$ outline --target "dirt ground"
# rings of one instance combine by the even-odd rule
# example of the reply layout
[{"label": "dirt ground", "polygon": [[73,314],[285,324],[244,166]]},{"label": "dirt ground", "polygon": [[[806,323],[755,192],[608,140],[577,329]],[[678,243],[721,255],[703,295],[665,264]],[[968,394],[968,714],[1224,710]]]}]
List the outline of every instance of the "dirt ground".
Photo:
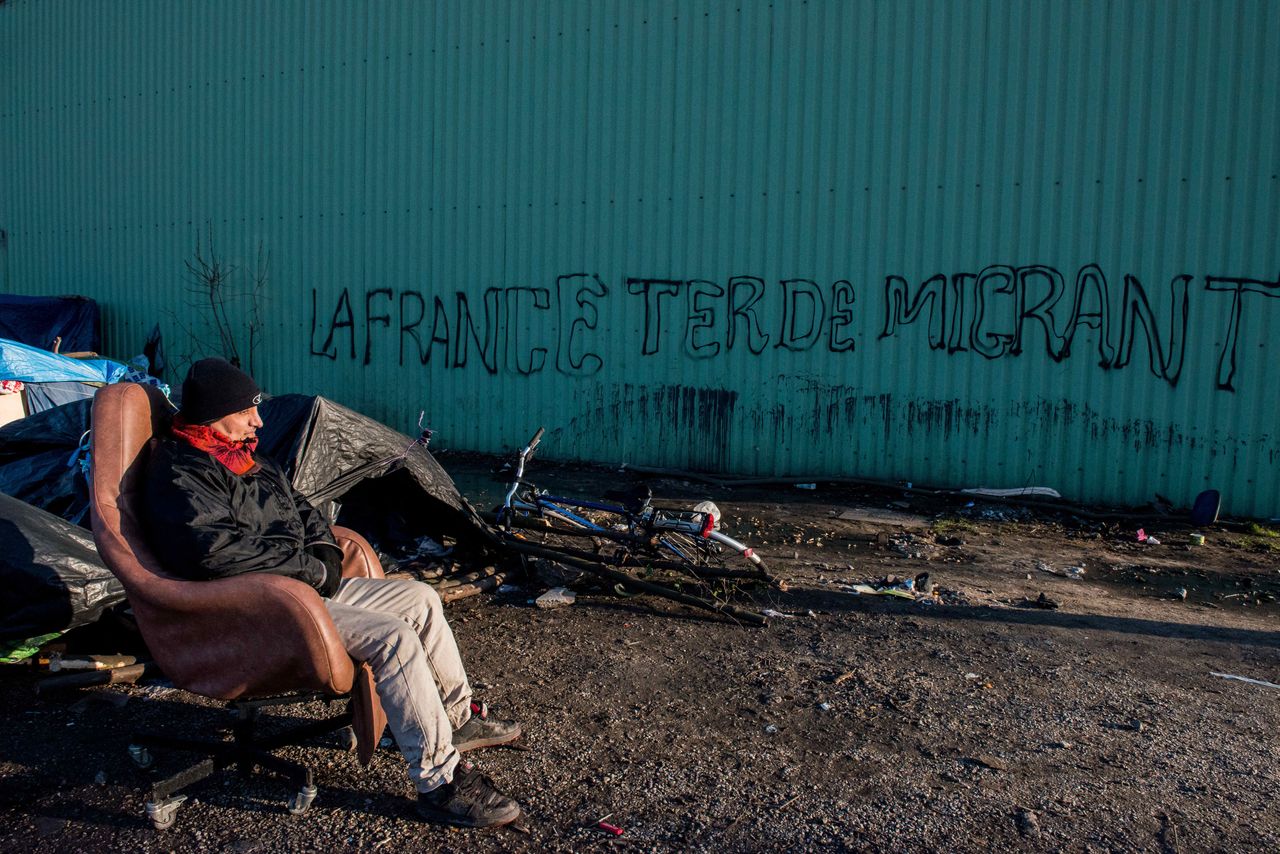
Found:
[{"label": "dirt ground", "polygon": [[[495,710],[524,724],[523,749],[482,750],[473,760],[525,806],[524,831],[466,832],[426,826],[411,818],[411,789],[394,746],[380,751],[368,769],[331,745],[295,749],[315,764],[321,795],[303,817],[286,813],[283,783],[218,777],[193,789],[172,830],[157,833],[141,816],[147,776],[130,765],[124,747],[133,728],[195,728],[229,724],[227,712],[163,685],[119,686],[36,697],[34,667],[0,670],[0,851],[686,851],[987,851],[1280,851],[1280,818],[1273,804],[1280,782],[1280,689],[1214,676],[1221,673],[1280,683],[1279,539],[1267,527],[1194,529],[1174,515],[1105,520],[913,493],[831,486],[726,488],[657,479],[654,492],[673,500],[714,499],[724,512],[723,529],[758,548],[789,590],[753,594],[755,606],[785,613],[760,630],[649,597],[621,598],[606,588],[582,589],[574,606],[544,612],[529,604],[537,585],[455,603],[449,612],[479,695]],[[847,585],[927,572],[941,592],[936,603],[851,593]],[[589,492],[620,479],[618,473],[542,466],[539,477]],[[479,506],[493,501],[479,464],[442,459]],[[616,838],[596,826],[602,817],[624,831]],[[181,767],[181,757],[161,757],[160,770]],[[1139,545],[1138,526],[1163,542]],[[1207,535],[1204,546],[1188,545],[1195,530]]]}]

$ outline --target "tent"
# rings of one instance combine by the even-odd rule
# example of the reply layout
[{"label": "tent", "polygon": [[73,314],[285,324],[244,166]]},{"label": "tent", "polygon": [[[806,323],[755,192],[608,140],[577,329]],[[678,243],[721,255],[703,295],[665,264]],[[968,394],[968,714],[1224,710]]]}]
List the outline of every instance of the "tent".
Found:
[{"label": "tent", "polygon": [[377,421],[323,397],[291,394],[268,399],[259,408],[265,425],[259,432],[259,451],[280,463],[296,488],[318,507],[330,506],[330,518],[359,531],[389,555],[406,550],[418,536],[451,537],[463,543],[480,544],[487,541],[487,528],[459,493],[454,482],[425,446]]},{"label": "tent", "polygon": [[88,528],[88,490],[82,466],[89,423],[91,400],[85,399],[39,412],[0,427],[0,493],[19,499],[77,525]]},{"label": "tent", "polygon": [[96,621],[105,610],[124,600],[124,588],[100,560],[89,532],[52,514],[9,496],[0,494],[0,582],[5,592],[0,599],[0,639],[21,639],[67,630]]}]

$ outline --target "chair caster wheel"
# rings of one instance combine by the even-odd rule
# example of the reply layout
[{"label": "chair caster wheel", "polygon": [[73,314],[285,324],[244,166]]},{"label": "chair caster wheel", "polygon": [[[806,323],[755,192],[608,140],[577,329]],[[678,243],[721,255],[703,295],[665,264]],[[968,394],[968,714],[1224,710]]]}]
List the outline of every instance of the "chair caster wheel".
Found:
[{"label": "chair caster wheel", "polygon": [[358,740],[353,728],[348,726],[338,731],[338,740],[341,749],[349,752],[355,750],[358,744]]},{"label": "chair caster wheel", "polygon": [[318,793],[318,789],[313,785],[309,785],[303,787],[288,803],[288,809],[291,814],[296,815],[302,815],[308,810]]},{"label": "chair caster wheel", "polygon": [[154,763],[154,756],[147,747],[138,745],[128,745],[128,752],[130,759],[135,766],[140,769],[146,769],[151,767]]},{"label": "chair caster wheel", "polygon": [[181,795],[165,799],[158,802],[147,802],[145,809],[146,815],[157,831],[167,830],[173,826],[176,820],[176,813],[181,804],[187,800],[187,795]]}]

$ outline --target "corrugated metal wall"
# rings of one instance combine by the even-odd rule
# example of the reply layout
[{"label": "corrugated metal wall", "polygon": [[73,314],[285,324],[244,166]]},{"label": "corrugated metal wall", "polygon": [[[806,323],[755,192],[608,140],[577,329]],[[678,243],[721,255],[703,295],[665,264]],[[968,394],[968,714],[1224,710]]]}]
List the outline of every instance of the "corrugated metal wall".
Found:
[{"label": "corrugated metal wall", "polygon": [[[852,475],[967,486],[1051,485],[1080,500],[1144,502],[1157,492],[1184,503],[1205,487],[1221,487],[1232,512],[1277,514],[1276,397],[1268,385],[1279,296],[1280,3],[1234,2],[467,2],[79,3],[15,0],[0,6],[0,270],[13,293],[84,293],[103,302],[111,350],[128,356],[158,321],[177,360],[210,351],[208,313],[183,279],[198,244],[236,268],[228,287],[245,289],[269,255],[255,370],[270,389],[322,392],[407,430],[424,407],[446,446],[497,450],[548,424],[550,455],[756,474]],[[246,351],[249,301],[240,300],[227,315]]]}]

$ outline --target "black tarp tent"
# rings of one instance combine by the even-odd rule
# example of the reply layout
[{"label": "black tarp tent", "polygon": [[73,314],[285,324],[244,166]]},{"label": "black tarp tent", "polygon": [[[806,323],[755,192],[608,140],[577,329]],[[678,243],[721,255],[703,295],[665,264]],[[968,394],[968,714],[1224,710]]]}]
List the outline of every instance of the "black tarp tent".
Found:
[{"label": "black tarp tent", "polygon": [[337,502],[336,522],[354,528],[387,552],[393,552],[422,535],[453,537],[463,543],[484,543],[486,526],[463,499],[450,476],[425,447],[392,428],[323,397],[292,394],[267,399],[259,409],[265,425],[259,432],[259,450],[282,465],[295,487],[318,507]]},{"label": "black tarp tent", "polygon": [[120,583],[101,562],[89,532],[61,518],[10,496],[0,494],[0,581],[5,592],[0,598],[0,639],[18,640],[70,629],[96,621],[105,610],[124,600],[124,592]]},{"label": "black tarp tent", "polygon": [[87,435],[92,400],[81,400],[39,412],[0,427],[0,492],[21,500],[83,527],[88,527],[88,489],[80,463],[83,457],[78,451]]}]

